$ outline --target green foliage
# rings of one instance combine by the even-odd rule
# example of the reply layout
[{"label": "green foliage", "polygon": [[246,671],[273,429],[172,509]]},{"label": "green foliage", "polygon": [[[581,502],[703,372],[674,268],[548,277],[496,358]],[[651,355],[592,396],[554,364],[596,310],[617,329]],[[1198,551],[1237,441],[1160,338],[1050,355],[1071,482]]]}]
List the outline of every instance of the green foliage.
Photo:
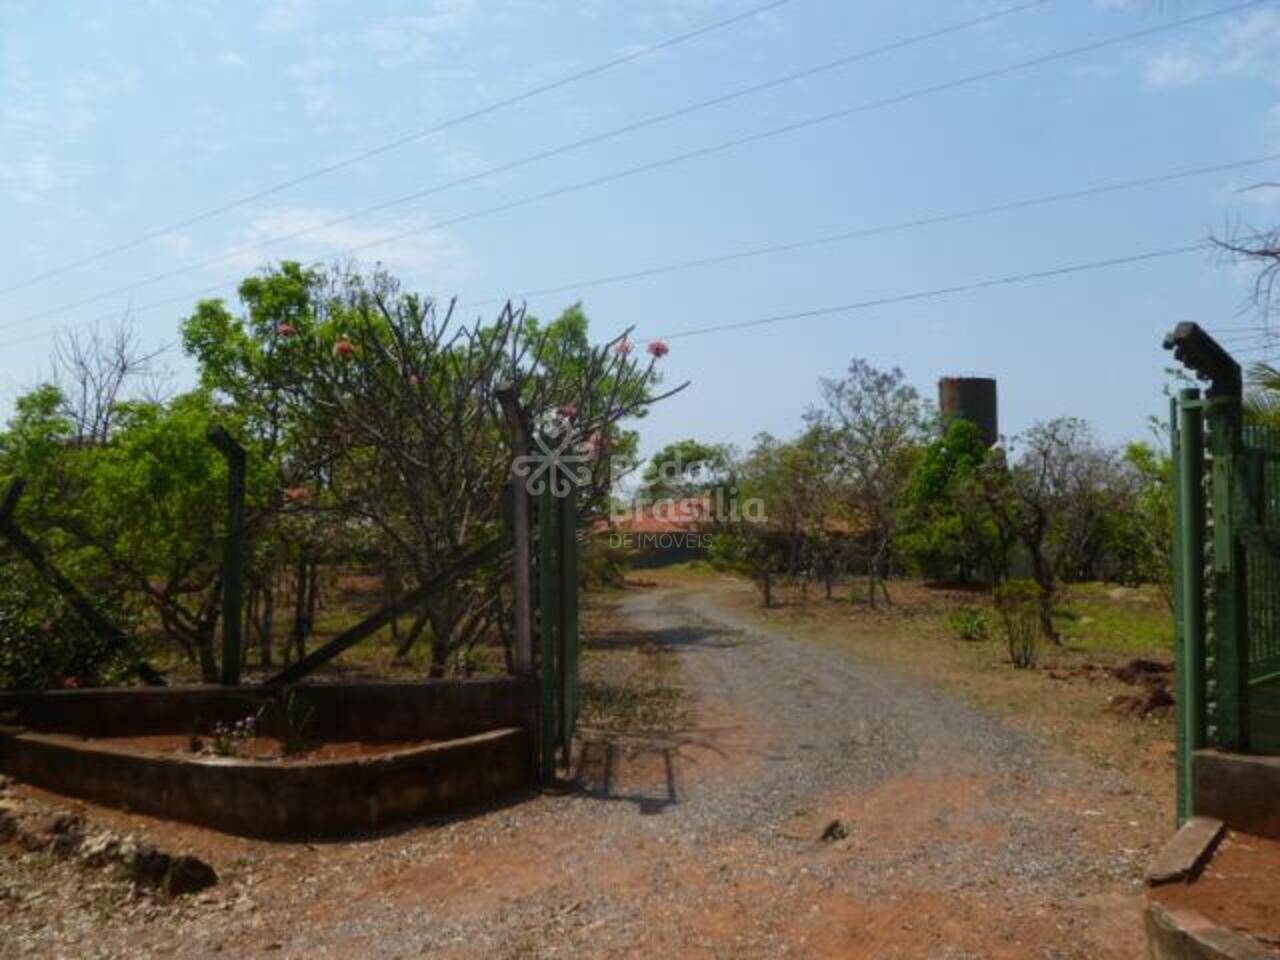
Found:
[{"label": "green foliage", "polygon": [[276,708],[278,716],[278,727],[284,755],[291,756],[305,753],[311,746],[310,728],[314,713],[314,707],[306,705],[299,695],[296,687],[290,687]]},{"label": "green foliage", "polygon": [[948,615],[948,626],[958,639],[966,641],[979,641],[986,640],[989,634],[989,626],[986,614],[983,610],[972,607],[959,607]]},{"label": "green foliage", "polygon": [[995,582],[1005,577],[1008,549],[989,510],[977,490],[979,470],[989,454],[978,427],[967,419],[951,419],[943,435],[926,446],[911,477],[903,507],[901,547],[912,564],[932,580],[970,579],[975,573]]},{"label": "green foliage", "polygon": [[1169,455],[1146,443],[1132,443],[1124,450],[1123,461],[1127,504],[1122,508],[1113,510],[1105,517],[1105,534],[1112,579],[1129,584],[1154,583],[1160,587],[1167,603],[1172,607],[1172,553],[1174,529],[1173,502],[1173,465]]},{"label": "green foliage", "polygon": [[717,487],[729,483],[731,475],[731,455],[728,447],[722,444],[708,444],[690,438],[671,443],[655,453],[646,466],[641,479],[643,499],[650,502],[668,498],[677,500],[710,493]]},{"label": "green foliage", "polygon": [[993,595],[1010,661],[1016,669],[1032,668],[1038,661],[1041,630],[1040,625],[1040,615],[1042,596],[1040,587],[1031,580],[1011,580],[996,586]]},{"label": "green foliage", "polygon": [[[37,579],[21,560],[10,558],[0,564],[0,687],[11,689],[40,689],[102,686],[118,682],[125,677],[134,658],[134,649],[114,647],[95,635],[61,597]],[[111,599],[110,593],[103,591],[96,598],[118,622],[125,618],[117,603],[103,603]]]}]

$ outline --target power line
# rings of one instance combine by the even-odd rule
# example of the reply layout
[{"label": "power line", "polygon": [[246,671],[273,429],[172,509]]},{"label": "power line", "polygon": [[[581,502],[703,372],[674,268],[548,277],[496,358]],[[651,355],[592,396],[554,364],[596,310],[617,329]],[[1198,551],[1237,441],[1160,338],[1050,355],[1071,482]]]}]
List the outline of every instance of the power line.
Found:
[{"label": "power line", "polygon": [[888,224],[840,232],[787,243],[753,248],[748,250],[681,261],[644,269],[614,274],[516,293],[506,297],[494,297],[462,303],[465,308],[485,306],[511,299],[523,299],[577,290],[769,255],[788,252],[929,226],[934,226],[976,217],[1117,192],[1234,170],[1280,160],[1280,152],[1260,157],[1193,168],[1158,175],[1103,184],[1077,190],[1058,192]]},{"label": "power line", "polygon": [[772,0],[765,4],[638,49],[585,69],[537,86],[419,130],[405,134],[343,159],[319,167],[234,199],[213,208],[152,230],[135,238],[67,263],[0,290],[0,295],[7,294],[174,232],[342,169],[393,151],[443,131],[596,75],[783,6],[792,0]]},{"label": "power line", "polygon": [[[606,141],[678,118],[874,57],[979,25],[1044,4],[1050,0],[1034,0],[869,49],[860,51],[725,94],[700,101],[487,168],[483,170],[394,198],[337,217],[225,251],[212,257],[133,281],[26,317],[22,323],[44,319],[124,293],[222,263],[249,253],[388,210],[464,185]],[[641,168],[516,202],[515,207],[653,169],[647,165]],[[512,208],[509,204],[417,229],[422,232],[429,232]],[[658,166],[683,161],[706,152],[696,151],[690,155],[665,161]],[[714,147],[709,152],[731,149],[736,142]]]},{"label": "power line", "polygon": [[[1034,272],[1010,275],[906,293],[754,319],[681,330],[638,341],[645,343],[745,329],[822,316],[859,311],[878,307],[939,298],[984,289],[1030,282],[1191,253],[1210,250],[1210,244],[1200,243],[1099,260],[1076,263]],[[8,348],[48,336],[49,330],[1,343],[0,348]]]},{"label": "power line", "polygon": [[885,107],[1040,66],[1060,60],[1256,7],[1271,0],[1249,0],[1243,3],[1149,28],[1112,37],[997,68],[968,75],[949,81],[920,88],[890,97],[857,105],[748,135],[556,189],[439,223],[409,230],[353,246],[311,262],[320,264],[331,257],[349,256],[361,251],[443,228],[468,220],[508,210],[710,155]]},{"label": "power line", "polygon": [[645,343],[745,329],[810,318],[942,297],[989,288],[1023,283],[1094,270],[1152,260],[1206,250],[1209,245],[1202,243],[1141,253],[1132,255],[1072,264],[1035,272],[1010,275],[966,283],[790,313],[781,314],[745,321],[739,321],[683,330],[639,341]]},{"label": "power line", "polygon": [[[1118,192],[1251,167],[1280,160],[1280,152],[1257,157],[1194,167],[1181,170],[1101,184],[1073,190],[1052,192],[979,207],[941,213],[898,222],[850,230],[779,244],[756,247],[748,250],[689,259],[672,263],[526,291],[506,297],[494,297],[462,303],[463,308],[473,308],[503,302],[508,299],[520,299],[582,289],[704,267],[960,221],[973,218]],[[225,290],[236,285],[239,281],[223,282],[163,299],[132,309],[133,314],[147,312]],[[117,314],[112,312],[85,322],[92,323],[110,319]],[[35,334],[16,342],[25,342],[37,339],[44,334]],[[14,321],[0,324],[0,329],[19,325]],[[327,258],[310,262],[315,265]]]}]

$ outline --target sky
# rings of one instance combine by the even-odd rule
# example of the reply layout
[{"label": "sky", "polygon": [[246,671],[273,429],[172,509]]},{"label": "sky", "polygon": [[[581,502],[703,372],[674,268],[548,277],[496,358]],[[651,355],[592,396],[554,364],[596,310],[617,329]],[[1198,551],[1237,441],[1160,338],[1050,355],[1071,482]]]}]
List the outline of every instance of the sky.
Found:
[{"label": "sky", "polygon": [[[942,375],[985,375],[998,379],[1001,432],[1013,435],[1038,420],[1068,414],[1088,419],[1108,444],[1148,436],[1148,417],[1166,412],[1164,333],[1185,319],[1219,330],[1247,362],[1269,356],[1247,305],[1252,273],[1207,249],[932,296],[918,294],[1174,249],[1279,221],[1280,159],[970,217],[937,217],[1280,154],[1280,2],[1265,2],[1170,29],[1154,29],[1234,6],[1190,0],[919,0],[788,0],[744,18],[768,0],[197,0],[119,4],[0,0],[0,397],[0,415],[47,373],[56,336],[130,318],[147,346],[174,345],[181,322],[203,296],[233,297],[238,280],[280,259],[350,258],[381,263],[416,291],[460,302],[469,317],[496,314],[495,298],[526,297],[531,313],[548,318],[580,300],[600,340],[634,325],[634,339],[668,338],[665,381],[693,386],[655,408],[641,426],[645,452],[686,436],[747,446],[756,433],[795,434],[823,376],[838,377],[853,356],[896,367],[928,398]],[[808,75],[531,162],[497,167],[804,71]],[[775,247],[792,248],[606,283],[587,281]],[[556,82],[733,17],[735,21],[566,83]],[[178,384],[190,381],[191,366],[174,346],[163,358]],[[418,199],[350,216],[415,193]]]}]

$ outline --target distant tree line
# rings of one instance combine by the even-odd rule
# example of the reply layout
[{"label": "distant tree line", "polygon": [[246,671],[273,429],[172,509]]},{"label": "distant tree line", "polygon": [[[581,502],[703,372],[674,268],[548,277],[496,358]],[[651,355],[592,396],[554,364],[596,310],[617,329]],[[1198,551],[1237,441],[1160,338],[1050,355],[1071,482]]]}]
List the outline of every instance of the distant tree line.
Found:
[{"label": "distant tree line", "polygon": [[746,572],[756,580],[767,604],[777,577],[822,584],[829,594],[833,580],[853,575],[865,579],[865,602],[892,604],[891,572],[909,572],[937,581],[1002,583],[1016,567],[1038,585],[1041,629],[1056,638],[1051,613],[1062,583],[1089,580],[1168,585],[1172,527],[1169,457],[1163,448],[1142,441],[1115,448],[1101,444],[1086,422],[1067,416],[1039,423],[989,449],[973,422],[944,418],[907,383],[901,369],[881,370],[855,358],[842,378],[820,380],[819,399],[805,414],[803,431],[787,441],[762,433],[747,452],[689,440],[660,451],[646,470],[644,496],[672,493],[671,484],[659,485],[663,462],[682,462],[676,494],[707,497],[718,490],[739,499],[760,498],[768,519],[763,525],[710,517],[716,535],[711,559]]}]

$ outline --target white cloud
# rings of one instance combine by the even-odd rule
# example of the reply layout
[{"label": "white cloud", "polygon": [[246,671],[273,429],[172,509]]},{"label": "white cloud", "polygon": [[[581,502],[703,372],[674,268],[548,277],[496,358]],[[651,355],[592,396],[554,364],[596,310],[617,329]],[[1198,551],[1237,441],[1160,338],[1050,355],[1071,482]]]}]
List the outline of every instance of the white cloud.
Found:
[{"label": "white cloud", "polygon": [[0,145],[0,191],[22,204],[45,202],[58,191],[68,192],[88,171],[74,147],[83,142],[89,132],[101,125],[105,111],[115,98],[136,88],[140,76],[136,67],[107,64],[91,69],[80,69],[56,85],[38,82],[32,69],[16,55],[0,59]]},{"label": "white cloud", "polygon": [[1214,35],[1194,46],[1185,42],[1165,47],[1148,57],[1146,63],[1146,80],[1150,87],[1186,86],[1211,77],[1238,74],[1256,76],[1280,84],[1280,11],[1273,8],[1259,8],[1227,19]]},{"label": "white cloud", "polygon": [[269,0],[258,19],[258,29],[264,33],[277,34],[286,34],[298,32],[311,18],[312,10],[311,0]]},{"label": "white cloud", "polygon": [[224,51],[217,54],[214,59],[215,64],[222,67],[235,68],[243,66],[246,62],[245,57],[234,51]]},{"label": "white cloud", "polygon": [[478,8],[474,0],[434,0],[425,6],[421,13],[388,17],[373,24],[365,31],[364,40],[385,67],[427,59],[436,51],[441,40],[456,36],[467,28]]},{"label": "white cloud", "polygon": [[331,79],[338,65],[327,57],[316,56],[292,64],[286,68],[285,72],[294,82],[305,112],[311,116],[318,116],[328,112],[334,104],[337,94],[337,88]]},{"label": "white cloud", "polygon": [[353,256],[366,263],[380,262],[391,271],[427,288],[424,292],[446,294],[466,271],[465,250],[444,231],[431,231],[385,243],[378,242],[384,238],[431,225],[432,218],[425,214],[415,217],[403,216],[373,224],[350,222],[326,225],[343,216],[345,211],[329,208],[282,206],[261,211],[230,242],[236,247],[260,243],[306,230],[306,235],[238,255],[226,262],[245,270],[255,270],[265,262],[292,259],[307,261],[330,257],[344,259]]},{"label": "white cloud", "polygon": [[1145,80],[1148,87],[1161,88],[1187,86],[1195,84],[1209,72],[1209,65],[1187,51],[1170,49],[1156,53],[1148,58],[1145,69]]}]

